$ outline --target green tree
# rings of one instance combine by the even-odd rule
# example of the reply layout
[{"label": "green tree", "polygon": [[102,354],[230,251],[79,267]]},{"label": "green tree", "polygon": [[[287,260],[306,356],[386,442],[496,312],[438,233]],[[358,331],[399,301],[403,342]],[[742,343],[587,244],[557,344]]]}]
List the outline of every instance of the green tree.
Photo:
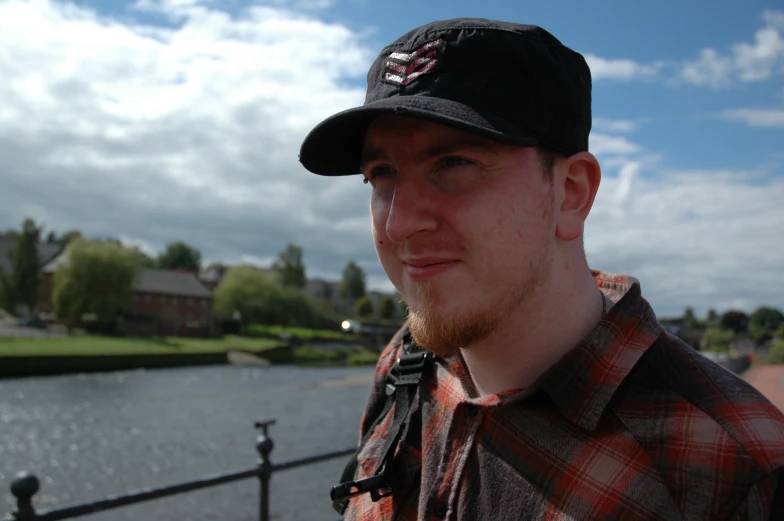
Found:
[{"label": "green tree", "polygon": [[392,319],[395,313],[395,304],[390,296],[386,295],[380,299],[378,312],[380,319]]},{"label": "green tree", "polygon": [[769,307],[760,307],[751,314],[749,318],[749,337],[759,344],[765,344],[775,336],[778,328],[784,324],[784,316],[778,309]]},{"label": "green tree", "polygon": [[138,265],[142,268],[156,268],[156,260],[151,257],[144,252],[137,246],[132,247],[126,247],[132,255],[136,257],[138,261]]},{"label": "green tree", "polygon": [[348,262],[343,271],[341,284],[339,292],[339,297],[355,300],[365,296],[366,291],[365,286],[365,274],[361,267],[352,260]]},{"label": "green tree", "polygon": [[157,262],[158,267],[162,269],[181,269],[193,272],[198,272],[201,264],[201,252],[183,242],[179,241],[167,244],[166,248],[159,256]]},{"label": "green tree", "polygon": [[704,339],[706,345],[705,350],[708,351],[729,351],[729,344],[735,337],[733,331],[725,329],[715,328],[710,328],[705,332]]},{"label": "green tree", "polygon": [[771,345],[767,361],[771,364],[784,364],[784,338]]},{"label": "green tree", "polygon": [[259,268],[251,266],[237,266],[229,269],[215,292],[214,310],[217,317],[228,319],[237,316],[243,325],[258,323],[262,324],[313,327],[335,326],[335,319],[328,312],[295,288],[283,288],[274,277]]},{"label": "green tree", "polygon": [[357,316],[362,317],[369,317],[373,315],[374,310],[372,302],[369,297],[363,295],[357,302],[355,308],[355,312]]},{"label": "green tree", "polygon": [[11,273],[0,273],[0,284],[3,297],[3,307],[12,312],[19,306],[26,306],[28,313],[34,310],[39,299],[41,279],[41,265],[38,253],[38,245],[42,228],[37,226],[32,219],[24,219],[21,232],[17,237],[14,245],[9,254],[12,267]]},{"label": "green tree", "polygon": [[697,326],[697,320],[694,311],[692,307],[686,307],[684,312],[683,319],[683,325],[685,328],[692,329]]},{"label": "green tree", "polygon": [[273,278],[262,270],[254,266],[236,266],[229,269],[216,289],[214,296],[214,312],[216,316],[224,319],[239,318],[242,323],[246,324],[259,321],[274,300],[275,294],[281,290]]},{"label": "green tree", "polygon": [[292,287],[298,289],[304,288],[306,281],[305,267],[303,263],[303,251],[301,247],[291,243],[287,245],[286,249],[280,252],[277,259],[273,264],[272,269],[278,276],[281,282],[284,287]]},{"label": "green tree", "polygon": [[76,239],[83,238],[81,231],[77,230],[69,230],[64,233],[60,236],[59,241],[61,244],[66,245],[72,241]]},{"label": "green tree", "polygon": [[87,315],[92,315],[94,324],[102,328],[110,327],[115,324],[119,313],[129,308],[131,304],[134,284],[139,272],[139,258],[133,251],[113,243],[76,238],[70,242],[66,251],[68,261],[58,268],[54,275],[53,288],[53,302],[56,316],[70,327],[83,323]]},{"label": "green tree", "polygon": [[708,323],[708,325],[716,325],[718,324],[719,316],[716,310],[714,309],[709,309],[707,315],[706,319]]},{"label": "green tree", "polygon": [[719,326],[723,329],[732,331],[737,335],[745,335],[748,331],[749,318],[748,315],[740,311],[731,310],[723,313],[719,321]]},{"label": "green tree", "polygon": [[749,325],[751,329],[762,329],[770,331],[776,331],[784,322],[784,314],[778,309],[770,307],[760,307],[751,314],[749,318]]}]

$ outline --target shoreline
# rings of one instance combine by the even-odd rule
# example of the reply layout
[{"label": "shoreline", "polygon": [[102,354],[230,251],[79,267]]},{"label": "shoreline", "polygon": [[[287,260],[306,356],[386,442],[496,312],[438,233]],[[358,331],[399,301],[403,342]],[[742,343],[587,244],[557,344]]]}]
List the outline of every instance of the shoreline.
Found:
[{"label": "shoreline", "polygon": [[290,365],[308,367],[318,367],[323,366],[336,367],[358,365],[371,365],[369,361],[364,364],[349,363],[350,355],[336,357],[330,354],[331,349],[325,349],[322,356],[313,353],[322,350],[308,349],[307,354],[297,353],[304,345],[297,343],[291,343],[282,346],[259,350],[230,349],[225,351],[194,353],[61,355],[0,356],[0,379],[10,379],[40,376],[49,376],[84,373],[106,372],[139,369],[157,369],[214,365],[264,366],[273,365]]}]

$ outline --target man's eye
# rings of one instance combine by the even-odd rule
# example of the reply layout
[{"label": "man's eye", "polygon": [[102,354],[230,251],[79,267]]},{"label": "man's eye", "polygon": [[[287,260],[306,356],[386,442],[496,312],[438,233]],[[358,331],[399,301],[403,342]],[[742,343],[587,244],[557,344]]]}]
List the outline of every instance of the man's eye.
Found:
[{"label": "man's eye", "polygon": [[459,157],[453,156],[447,156],[440,159],[439,162],[441,166],[446,168],[455,167],[467,164],[471,164],[471,162],[465,159]]},{"label": "man's eye", "polygon": [[389,175],[393,175],[395,173],[394,168],[388,165],[379,165],[369,169],[369,171],[365,174],[365,178],[364,182],[367,183],[368,181],[372,184],[379,179]]}]

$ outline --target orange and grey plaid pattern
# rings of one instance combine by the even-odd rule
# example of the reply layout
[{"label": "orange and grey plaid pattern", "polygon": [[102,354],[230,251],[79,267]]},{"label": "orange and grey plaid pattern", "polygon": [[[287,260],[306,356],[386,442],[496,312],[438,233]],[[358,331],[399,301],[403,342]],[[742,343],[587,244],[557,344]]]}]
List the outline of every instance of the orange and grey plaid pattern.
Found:
[{"label": "orange and grey plaid pattern", "polygon": [[[464,365],[459,359],[436,359],[434,373],[424,380],[412,410],[412,416],[395,456],[394,494],[373,504],[368,494],[351,499],[345,518],[353,520],[579,520],[610,519],[693,520],[770,520],[777,489],[780,503],[784,496],[784,424],[782,413],[746,382],[697,353],[660,327],[635,278],[593,271],[598,287],[618,302],[590,334],[529,389],[476,398]],[[376,369],[376,382],[367,404],[361,428],[362,436],[385,404],[385,378],[403,348],[400,334],[384,349]],[[359,455],[358,479],[372,474],[393,416],[391,411],[377,428]]]}]

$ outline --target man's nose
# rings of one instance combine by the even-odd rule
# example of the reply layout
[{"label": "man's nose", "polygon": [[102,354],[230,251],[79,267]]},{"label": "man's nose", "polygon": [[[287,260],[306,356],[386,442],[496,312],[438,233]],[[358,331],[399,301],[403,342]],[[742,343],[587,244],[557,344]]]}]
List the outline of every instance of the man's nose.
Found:
[{"label": "man's nose", "polygon": [[386,233],[390,240],[396,243],[403,243],[417,234],[434,230],[437,226],[437,208],[431,191],[424,180],[418,179],[412,176],[398,175],[396,179],[395,188],[389,208],[386,224]]}]

